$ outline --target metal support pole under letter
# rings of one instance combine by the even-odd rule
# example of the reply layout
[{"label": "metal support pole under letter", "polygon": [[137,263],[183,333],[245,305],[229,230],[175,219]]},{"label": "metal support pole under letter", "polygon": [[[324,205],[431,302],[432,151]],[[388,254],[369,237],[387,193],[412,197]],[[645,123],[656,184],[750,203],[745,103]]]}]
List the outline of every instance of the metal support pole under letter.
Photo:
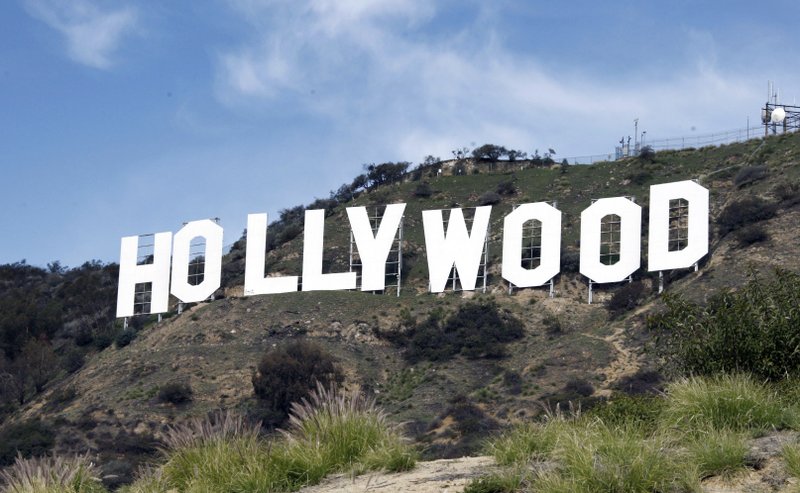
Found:
[{"label": "metal support pole under letter", "polygon": [[487,274],[488,262],[488,250],[489,238],[491,229],[491,225],[487,226],[487,231],[485,239],[484,252],[483,278],[483,284],[482,293],[486,293],[487,285],[487,280],[488,272]]},{"label": "metal support pole under letter", "polygon": [[401,217],[398,235],[398,258],[397,281],[397,297],[401,296],[400,295],[401,289],[402,264],[402,249],[403,235],[404,217],[405,216]]}]

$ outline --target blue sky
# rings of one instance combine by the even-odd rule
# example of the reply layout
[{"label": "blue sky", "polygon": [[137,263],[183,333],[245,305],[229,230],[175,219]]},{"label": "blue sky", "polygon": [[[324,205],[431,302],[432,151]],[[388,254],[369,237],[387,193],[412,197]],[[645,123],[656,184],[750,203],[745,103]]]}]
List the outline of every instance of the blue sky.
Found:
[{"label": "blue sky", "polygon": [[27,0],[0,2],[0,263],[22,260],[39,266],[56,259],[71,267],[90,259],[117,261],[121,236],[178,229],[185,221],[219,216],[229,245],[240,236],[248,213],[267,212],[274,219],[280,209],[313,201],[360,173],[364,163],[406,160],[418,164],[427,154],[448,158],[452,149],[492,142],[526,151],[556,149],[557,157],[609,153],[620,136],[632,134],[635,117],[651,139],[743,128],[748,117],[756,125],[768,80],[775,80],[788,104],[800,90],[797,32],[800,4],[789,0],[758,4],[752,1],[666,2],[575,2],[368,0],[235,0],[150,2],[127,0]]}]

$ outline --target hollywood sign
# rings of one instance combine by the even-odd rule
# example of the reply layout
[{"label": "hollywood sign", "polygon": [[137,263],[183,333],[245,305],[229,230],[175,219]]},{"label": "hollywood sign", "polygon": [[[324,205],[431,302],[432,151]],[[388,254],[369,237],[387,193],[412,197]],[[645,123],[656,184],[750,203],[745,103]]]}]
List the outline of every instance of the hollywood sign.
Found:
[{"label": "hollywood sign", "polygon": [[[406,204],[387,205],[377,231],[373,230],[365,207],[349,207],[346,212],[362,265],[360,287],[355,272],[323,273],[324,210],[306,210],[303,239],[302,276],[268,276],[265,272],[265,252],[268,219],[267,214],[249,214],[247,221],[244,296],[298,291],[347,290],[377,291],[385,288],[386,263],[400,224]],[[123,237],[121,243],[117,317],[134,316],[135,287],[139,283],[151,283],[150,314],[167,312],[170,293],[185,303],[205,301],[221,286],[223,228],[211,220],[187,222],[177,233],[163,232],[154,234],[152,264],[137,264],[138,236]],[[708,233],[709,191],[691,180],[650,186],[648,253],[648,271],[659,271],[691,267],[708,252]],[[598,199],[581,213],[580,232],[580,273],[595,283],[622,282],[641,267],[641,207],[625,197]],[[535,287],[544,285],[560,272],[561,234],[561,212],[546,202],[520,204],[503,220],[501,276],[516,287]],[[451,209],[446,229],[442,210],[427,210],[422,213],[430,292],[443,292],[454,267],[464,290],[474,290],[488,231],[491,206],[475,207],[472,225],[469,231],[461,209]],[[610,214],[620,217],[620,260],[608,265],[601,262],[601,221]],[[670,201],[682,199],[688,203],[687,245],[679,250],[669,250]],[[521,245],[525,223],[536,220],[541,223],[540,264],[534,268],[523,268]],[[189,283],[190,244],[196,237],[205,240],[203,281],[195,285]]]}]

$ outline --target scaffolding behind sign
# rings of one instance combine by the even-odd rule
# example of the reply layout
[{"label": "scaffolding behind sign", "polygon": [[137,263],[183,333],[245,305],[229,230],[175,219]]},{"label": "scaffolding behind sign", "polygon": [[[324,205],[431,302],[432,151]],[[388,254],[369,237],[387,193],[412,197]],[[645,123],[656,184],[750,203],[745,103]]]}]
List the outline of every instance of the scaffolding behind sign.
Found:
[{"label": "scaffolding behind sign", "polygon": [[[138,315],[149,314],[151,310],[152,294],[152,282],[146,282],[144,283],[136,283],[134,289],[134,302],[133,311],[134,315]],[[144,265],[153,264],[154,258],[155,234],[150,234],[138,235],[137,265]]]},{"label": "scaffolding behind sign", "polygon": [[[488,246],[490,234],[491,224],[488,224],[477,275],[476,280],[476,289],[479,284],[482,293],[486,293],[488,276],[487,270],[488,262]],[[447,284],[453,292],[463,291],[462,284],[455,266],[453,266],[448,277]],[[464,215],[464,221],[468,231],[472,232],[474,220],[475,208],[461,210]],[[443,223],[444,231],[447,231],[449,223],[449,214],[447,218],[443,218]]]},{"label": "scaffolding behind sign", "polygon": [[[394,293],[400,297],[402,269],[402,249],[404,216],[401,217],[399,226],[386,260],[384,289],[380,291],[373,291],[373,293]],[[350,233],[349,260],[349,272],[356,272],[356,278],[357,286],[361,286],[362,268],[362,263],[357,248],[354,235],[351,228]],[[369,218],[373,236],[377,234],[386,206],[377,206],[373,208]]]},{"label": "scaffolding behind sign", "polygon": [[188,284],[193,286],[201,284],[204,279],[206,242],[204,237],[195,237],[190,241],[189,266],[187,280]]},{"label": "scaffolding behind sign", "polygon": [[[533,269],[538,267],[541,263],[542,233],[542,222],[536,219],[524,222],[522,229],[521,256],[521,266],[527,269]],[[555,297],[555,276],[548,281],[549,291],[549,298]],[[509,294],[512,294],[515,288],[520,289],[509,281]],[[557,202],[555,201],[549,203],[552,207],[557,208]],[[518,204],[512,204],[512,210],[516,210]]]},{"label": "scaffolding behind sign", "polygon": [[[605,265],[613,265],[620,261],[621,255],[621,219],[619,215],[615,214],[610,214],[605,216],[601,219],[600,238],[600,262]],[[588,284],[589,285],[588,294],[588,303],[591,304],[593,300],[594,283],[590,277]],[[635,197],[629,196],[625,197],[632,202],[636,202]],[[629,276],[624,282],[633,282],[632,276]],[[598,200],[593,198],[592,203]]]},{"label": "scaffolding behind sign", "polygon": [[[669,200],[668,251],[673,252],[682,250],[688,246],[689,226],[689,205],[688,201],[682,198]],[[662,293],[664,289],[664,278],[663,271],[659,271],[659,278],[658,293]],[[697,268],[697,264],[695,264],[695,271]]]}]

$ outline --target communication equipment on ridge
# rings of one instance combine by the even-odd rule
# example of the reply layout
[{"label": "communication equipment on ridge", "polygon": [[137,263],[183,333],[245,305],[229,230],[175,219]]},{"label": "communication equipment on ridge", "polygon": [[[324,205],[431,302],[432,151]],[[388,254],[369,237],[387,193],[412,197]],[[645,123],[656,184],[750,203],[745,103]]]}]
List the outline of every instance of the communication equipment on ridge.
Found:
[{"label": "communication equipment on ridge", "polygon": [[768,99],[761,111],[761,119],[765,129],[765,137],[769,134],[770,126],[772,129],[772,133],[776,135],[779,124],[782,128],[783,132],[800,129],[800,106],[784,104],[780,100],[780,92],[775,90],[774,85],[772,81],[768,81]]},{"label": "communication equipment on ridge", "polygon": [[770,117],[770,122],[773,123],[777,123],[777,124],[781,123],[785,120],[786,116],[786,112],[783,107],[778,107],[773,110]]}]

